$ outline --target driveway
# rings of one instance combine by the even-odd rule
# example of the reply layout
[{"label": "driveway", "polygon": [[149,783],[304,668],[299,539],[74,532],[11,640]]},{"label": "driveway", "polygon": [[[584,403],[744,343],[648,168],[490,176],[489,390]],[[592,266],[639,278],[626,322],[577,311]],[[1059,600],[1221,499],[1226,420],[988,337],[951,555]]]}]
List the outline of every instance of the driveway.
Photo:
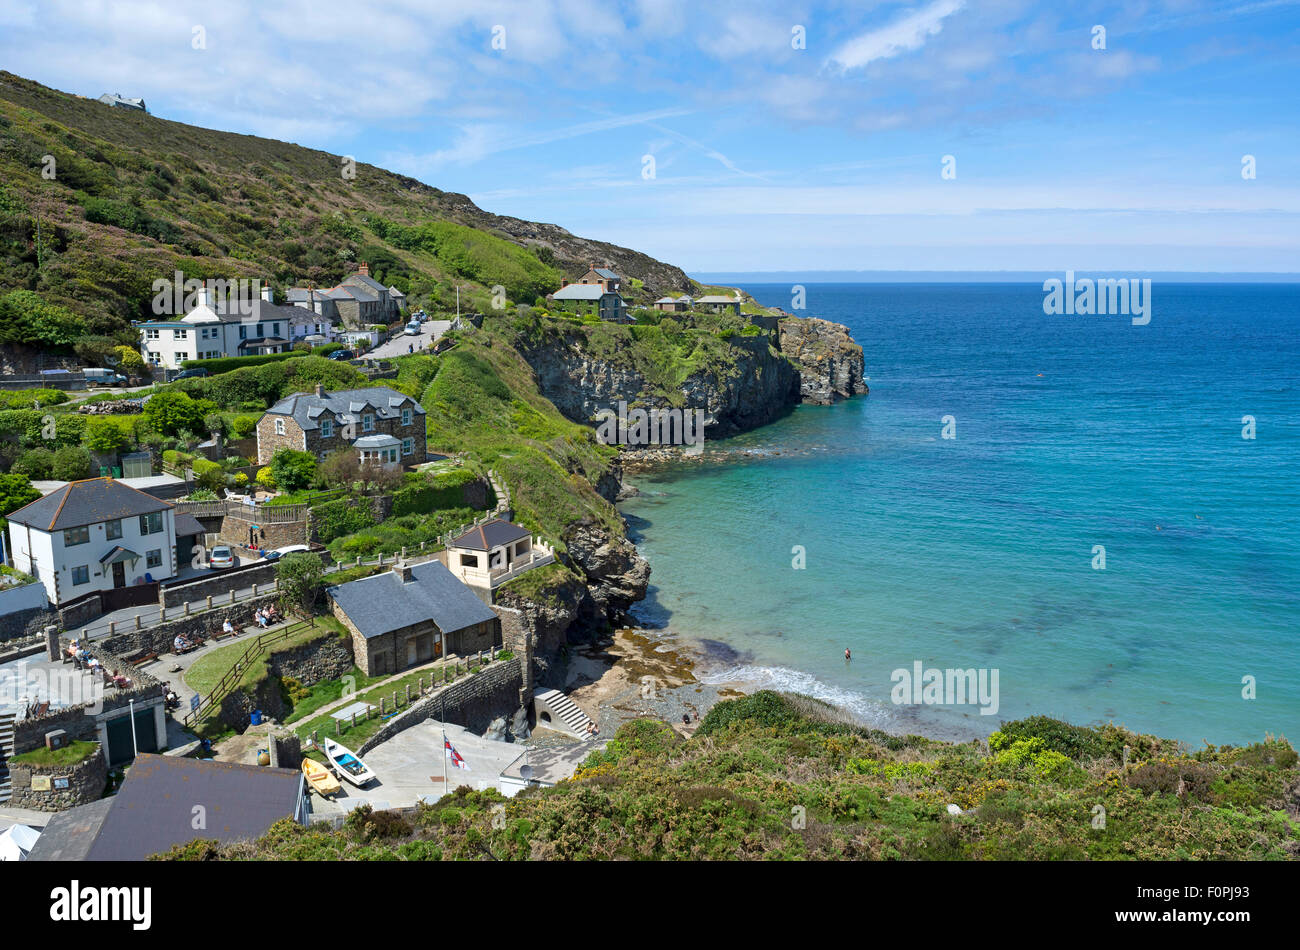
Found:
[{"label": "driveway", "polygon": [[449,325],[447,321],[428,320],[420,325],[420,334],[416,336],[401,334],[365,353],[364,358],[387,359],[432,348]]}]

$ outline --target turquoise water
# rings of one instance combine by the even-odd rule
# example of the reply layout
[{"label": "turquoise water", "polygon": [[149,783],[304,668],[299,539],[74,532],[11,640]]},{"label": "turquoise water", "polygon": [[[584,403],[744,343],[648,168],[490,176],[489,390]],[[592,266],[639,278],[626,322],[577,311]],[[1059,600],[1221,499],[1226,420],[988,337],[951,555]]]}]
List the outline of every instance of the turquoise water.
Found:
[{"label": "turquoise water", "polygon": [[[707,650],[706,679],[792,688],[829,698],[871,723],[893,728],[933,726],[985,734],[1003,720],[1041,712],[1084,724],[1105,720],[1194,743],[1256,742],[1267,732],[1300,736],[1300,285],[1154,285],[1151,324],[1138,328],[1125,316],[1045,316],[1039,285],[808,285],[807,314],[845,323],[864,349],[871,394],[830,407],[802,407],[764,429],[707,446],[721,458],[633,478],[644,494],[624,504],[636,542],[653,567],[651,596],[636,609],[641,620]],[[925,667],[998,670],[999,710],[991,716],[970,705],[907,706],[891,702],[891,672],[921,661]],[[750,286],[758,300],[790,309],[790,287]],[[941,438],[944,415],[955,417],[956,439]],[[1106,570],[1094,570],[1094,544],[1105,546]],[[1246,414],[1256,419],[1256,439],[1241,438]],[[1255,677],[1256,699],[1241,696],[1246,676]],[[806,550],[806,568],[792,567],[795,545]]]}]

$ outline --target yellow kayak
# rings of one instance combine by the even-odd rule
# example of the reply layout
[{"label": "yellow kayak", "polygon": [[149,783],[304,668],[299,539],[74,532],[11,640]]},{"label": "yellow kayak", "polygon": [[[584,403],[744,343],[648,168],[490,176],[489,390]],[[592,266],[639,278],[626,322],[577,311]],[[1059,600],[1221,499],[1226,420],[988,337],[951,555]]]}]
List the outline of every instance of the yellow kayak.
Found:
[{"label": "yellow kayak", "polygon": [[308,758],[304,758],[302,762],[302,769],[309,785],[321,796],[327,796],[338,792],[341,787],[340,782],[322,765]]}]

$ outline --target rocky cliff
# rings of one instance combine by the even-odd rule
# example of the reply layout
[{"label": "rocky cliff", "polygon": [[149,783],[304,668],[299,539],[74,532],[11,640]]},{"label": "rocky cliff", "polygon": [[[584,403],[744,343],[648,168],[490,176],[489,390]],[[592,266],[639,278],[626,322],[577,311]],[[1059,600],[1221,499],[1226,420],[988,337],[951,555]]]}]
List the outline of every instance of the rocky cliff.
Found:
[{"label": "rocky cliff", "polygon": [[780,320],[777,334],[711,336],[680,363],[675,378],[660,353],[650,352],[632,334],[594,342],[585,328],[569,329],[516,345],[535,373],[539,390],[569,419],[591,425],[598,412],[626,403],[630,407],[704,409],[707,438],[721,438],[768,424],[798,402],[824,404],[865,392],[863,349],[853,342],[846,327],[825,320],[791,317]]},{"label": "rocky cliff", "polygon": [[864,377],[864,360],[862,347],[853,341],[846,327],[823,319],[787,317],[779,321],[780,350],[782,354],[798,369],[800,377],[800,397],[802,402],[824,405],[868,391]]}]

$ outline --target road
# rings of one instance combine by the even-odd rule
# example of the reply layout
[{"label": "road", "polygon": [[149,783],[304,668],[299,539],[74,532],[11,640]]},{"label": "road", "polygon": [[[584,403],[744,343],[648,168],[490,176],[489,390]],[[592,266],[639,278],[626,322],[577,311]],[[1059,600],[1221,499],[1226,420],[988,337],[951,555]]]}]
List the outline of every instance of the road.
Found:
[{"label": "road", "polygon": [[438,341],[449,326],[449,321],[426,320],[420,327],[420,334],[416,336],[399,335],[367,352],[364,358],[387,359],[431,348]]}]

